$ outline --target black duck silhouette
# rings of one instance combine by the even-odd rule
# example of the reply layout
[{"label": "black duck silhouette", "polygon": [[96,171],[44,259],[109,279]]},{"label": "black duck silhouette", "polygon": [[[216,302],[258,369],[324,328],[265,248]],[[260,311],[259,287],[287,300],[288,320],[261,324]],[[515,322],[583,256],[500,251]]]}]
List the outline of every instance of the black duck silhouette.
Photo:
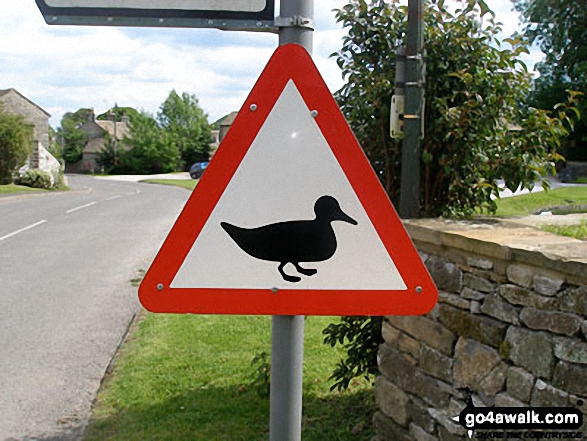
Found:
[{"label": "black duck silhouette", "polygon": [[276,223],[254,228],[242,228],[222,221],[221,226],[241,249],[249,255],[258,259],[269,261],[279,262],[278,270],[285,281],[294,282],[302,281],[300,277],[286,274],[283,269],[287,263],[292,263],[300,274],[311,276],[317,273],[316,269],[301,268],[300,262],[315,262],[328,260],[335,254],[337,247],[337,242],[334,230],[331,225],[332,221],[343,221],[357,226],[356,221],[342,211],[338,202],[334,197],[326,195],[321,197],[315,202],[314,209],[316,217],[312,220],[295,220]]}]

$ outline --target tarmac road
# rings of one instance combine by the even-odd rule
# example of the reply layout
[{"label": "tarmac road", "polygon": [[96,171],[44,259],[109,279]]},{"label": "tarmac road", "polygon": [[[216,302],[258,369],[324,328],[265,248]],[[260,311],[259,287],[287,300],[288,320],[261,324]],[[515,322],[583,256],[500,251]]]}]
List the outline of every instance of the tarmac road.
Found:
[{"label": "tarmac road", "polygon": [[72,440],[81,439],[94,398],[107,367],[139,306],[136,290],[130,283],[140,269],[146,269],[173,224],[190,193],[182,188],[127,182],[118,182],[82,176],[69,176],[71,192],[0,197],[0,440]]}]

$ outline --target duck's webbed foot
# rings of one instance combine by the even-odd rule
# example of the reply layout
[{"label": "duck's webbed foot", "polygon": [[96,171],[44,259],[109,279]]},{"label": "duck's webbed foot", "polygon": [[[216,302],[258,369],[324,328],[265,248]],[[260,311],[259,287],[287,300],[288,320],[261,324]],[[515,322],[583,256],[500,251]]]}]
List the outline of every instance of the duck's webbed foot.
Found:
[{"label": "duck's webbed foot", "polygon": [[293,276],[289,275],[284,272],[283,267],[289,262],[283,262],[279,264],[278,270],[284,280],[289,282],[296,283],[301,281],[301,278],[297,276]]},{"label": "duck's webbed foot", "polygon": [[295,261],[293,264],[298,272],[306,276],[312,276],[316,274],[318,270],[314,269],[307,269],[300,266],[299,263],[295,263]]}]

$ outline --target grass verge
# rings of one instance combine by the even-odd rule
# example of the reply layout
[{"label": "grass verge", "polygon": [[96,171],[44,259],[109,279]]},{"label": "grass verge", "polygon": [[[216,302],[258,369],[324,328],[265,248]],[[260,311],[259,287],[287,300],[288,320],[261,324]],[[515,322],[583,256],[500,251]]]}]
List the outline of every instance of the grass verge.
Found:
[{"label": "grass verge", "polygon": [[0,195],[8,194],[12,194],[28,192],[39,192],[46,191],[48,190],[33,188],[26,186],[19,185],[13,184],[9,184],[7,185],[0,185]]},{"label": "grass verge", "polygon": [[587,240],[587,220],[583,220],[580,224],[574,225],[545,225],[540,227],[545,231],[560,235],[571,237],[582,240]]},{"label": "grass verge", "polygon": [[[247,440],[268,440],[269,399],[260,397],[252,383],[255,372],[251,362],[256,354],[270,351],[270,332],[271,318],[266,316],[210,316],[147,314],[138,322],[115,362],[113,370],[106,380],[98,396],[85,441],[108,440]],[[341,440],[368,440],[372,439],[371,418],[375,408],[372,387],[365,382],[357,383],[346,393],[330,392],[328,378],[342,353],[340,349],[324,345],[321,331],[336,318],[324,317],[308,317],[306,321],[304,367],[304,401],[302,438],[306,441]]]},{"label": "grass verge", "polygon": [[514,216],[524,216],[529,215],[541,210],[547,210],[554,207],[579,207],[587,205],[587,186],[577,186],[575,187],[566,187],[535,193],[499,199],[496,202],[498,207],[496,215],[501,217]]},{"label": "grass verge", "polygon": [[194,180],[190,179],[189,180],[181,179],[147,179],[139,181],[141,182],[157,184],[165,185],[169,185],[176,186],[192,190],[194,189],[198,182],[198,180]]}]

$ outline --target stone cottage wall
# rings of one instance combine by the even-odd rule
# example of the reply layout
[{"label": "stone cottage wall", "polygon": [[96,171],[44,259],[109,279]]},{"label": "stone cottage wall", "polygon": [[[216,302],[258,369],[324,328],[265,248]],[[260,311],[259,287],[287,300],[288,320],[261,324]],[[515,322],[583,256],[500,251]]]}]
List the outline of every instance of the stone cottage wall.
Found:
[{"label": "stone cottage wall", "polygon": [[7,93],[2,96],[1,100],[5,110],[13,114],[22,115],[27,123],[31,124],[33,128],[33,135],[34,139],[33,152],[30,159],[30,163],[31,168],[37,168],[39,163],[39,152],[38,145],[49,148],[49,116],[40,108],[11,88]]},{"label": "stone cottage wall", "polygon": [[[463,428],[452,420],[465,406],[467,387],[472,391],[475,406],[576,406],[582,398],[582,412],[587,412],[587,243],[546,233],[517,224],[494,221],[478,222],[454,222],[434,220],[407,221],[406,226],[440,291],[438,304],[429,315],[410,317],[389,316],[385,318],[382,331],[385,342],[379,351],[379,368],[382,375],[376,381],[376,398],[379,409],[374,418],[376,434],[374,441],[392,441],[413,440],[424,441],[461,439],[465,437]],[[582,429],[587,437],[587,424]]]}]

